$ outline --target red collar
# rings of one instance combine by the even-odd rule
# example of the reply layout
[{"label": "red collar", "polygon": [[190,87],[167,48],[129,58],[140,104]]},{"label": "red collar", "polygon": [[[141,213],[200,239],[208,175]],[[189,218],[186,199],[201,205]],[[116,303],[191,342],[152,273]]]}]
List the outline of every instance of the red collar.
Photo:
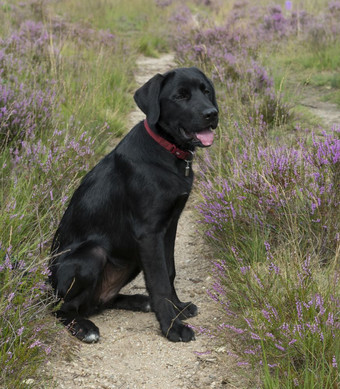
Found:
[{"label": "red collar", "polygon": [[193,153],[189,151],[185,151],[180,149],[176,146],[152,131],[148,124],[146,118],[144,121],[144,126],[149,135],[159,144],[167,150],[178,158],[183,160],[187,160],[189,156],[190,161],[192,159],[192,155]]}]

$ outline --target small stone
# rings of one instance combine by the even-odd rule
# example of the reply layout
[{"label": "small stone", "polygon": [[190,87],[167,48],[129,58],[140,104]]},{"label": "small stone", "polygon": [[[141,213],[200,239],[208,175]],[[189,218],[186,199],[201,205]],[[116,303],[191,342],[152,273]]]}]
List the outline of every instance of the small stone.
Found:
[{"label": "small stone", "polygon": [[30,378],[28,379],[23,380],[23,383],[28,385],[32,385],[35,381],[34,379]]}]

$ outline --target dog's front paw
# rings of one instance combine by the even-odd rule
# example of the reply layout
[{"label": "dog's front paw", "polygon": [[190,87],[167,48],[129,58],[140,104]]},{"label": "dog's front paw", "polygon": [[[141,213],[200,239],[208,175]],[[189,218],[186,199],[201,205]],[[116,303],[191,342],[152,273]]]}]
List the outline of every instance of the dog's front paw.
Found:
[{"label": "dog's front paw", "polygon": [[177,320],[166,330],[168,331],[163,331],[164,334],[170,341],[175,342],[188,342],[192,340],[195,340],[195,334],[193,330],[182,323],[178,320]]},{"label": "dog's front paw", "polygon": [[181,303],[176,305],[177,308],[179,312],[179,314],[178,318],[181,320],[185,320],[192,317],[197,316],[198,312],[198,309],[196,305],[190,302],[185,302],[187,303]]}]

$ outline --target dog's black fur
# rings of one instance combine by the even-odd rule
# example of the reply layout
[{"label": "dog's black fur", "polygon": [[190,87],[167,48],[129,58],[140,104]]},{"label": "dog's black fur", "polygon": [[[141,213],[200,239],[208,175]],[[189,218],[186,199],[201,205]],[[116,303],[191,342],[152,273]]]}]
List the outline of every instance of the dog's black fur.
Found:
[{"label": "dog's black fur", "polygon": [[[174,255],[175,238],[178,220],[190,193],[193,181],[191,165],[187,177],[184,172],[188,163],[178,158],[157,143],[146,131],[141,121],[127,135],[112,152],[103,159],[87,174],[74,194],[57,230],[52,247],[52,258],[50,262],[50,281],[62,303],[56,314],[75,336],[86,342],[96,342],[99,338],[99,330],[87,317],[102,308],[117,308],[144,311],[154,311],[160,324],[162,333],[171,341],[189,341],[194,339],[194,332],[180,320],[197,315],[197,308],[194,304],[180,302],[174,287],[175,272]],[[199,133],[210,133],[212,128],[216,128],[218,121],[218,111],[213,84],[198,68],[179,68],[161,75],[157,74],[136,92],[134,97],[137,104],[146,115],[148,123],[153,131],[184,150],[194,151],[195,147],[210,146],[210,141],[201,142],[202,137]],[[121,288],[135,278],[140,271],[144,272],[147,290],[150,297],[142,295],[126,295],[118,294]]]}]

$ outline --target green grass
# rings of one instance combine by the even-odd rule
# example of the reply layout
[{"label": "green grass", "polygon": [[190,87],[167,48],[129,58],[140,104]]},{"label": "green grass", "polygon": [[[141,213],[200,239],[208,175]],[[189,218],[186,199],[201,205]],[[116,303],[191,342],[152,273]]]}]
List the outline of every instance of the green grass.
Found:
[{"label": "green grass", "polygon": [[115,1],[109,0],[99,0],[95,2],[77,0],[65,1],[65,0],[51,5],[53,12],[75,23],[87,24],[97,29],[106,30],[113,32],[127,41],[134,42],[130,48],[147,55],[150,51],[153,57],[160,52],[165,51],[169,48],[169,44],[165,38],[166,34],[166,22],[167,12],[161,12],[154,0],[134,0],[131,2],[120,0]]},{"label": "green grass", "polygon": [[302,67],[304,69],[311,69],[315,72],[337,70],[340,68],[340,59],[338,54],[340,50],[340,42],[336,41],[328,44],[326,42],[319,45],[312,41],[309,48],[305,49],[303,47],[299,47],[291,57],[286,57],[285,62],[287,64],[295,64]]},{"label": "green grass", "polygon": [[136,47],[138,52],[145,55],[145,56],[154,57],[158,57],[159,53],[166,52],[168,49],[168,43],[166,39],[161,36],[155,35],[156,34],[150,32],[143,35],[136,43]]},{"label": "green grass", "polygon": [[[99,127],[104,123],[108,124],[111,132],[117,135],[121,135],[127,130],[125,117],[132,108],[132,101],[131,96],[134,84],[132,76],[132,71],[134,64],[134,56],[127,58],[123,64],[121,58],[122,53],[118,51],[117,56],[108,55],[108,50],[97,52],[84,49],[66,57],[62,65],[58,76],[60,80],[61,89],[60,94],[66,97],[62,104],[62,110],[65,118],[68,119],[72,116],[76,116],[84,125],[87,131]],[[76,57],[81,58],[77,60],[77,67],[72,66]]]},{"label": "green grass", "polygon": [[[338,54],[340,51],[340,42],[338,41],[323,45],[320,47],[309,41],[308,45],[290,40],[282,45],[275,53],[270,53],[266,55],[264,60],[271,68],[277,90],[283,85],[282,92],[285,101],[293,102],[297,106],[307,93],[308,94],[309,87],[319,87],[320,100],[339,104],[340,82],[340,57]],[[304,116],[308,123],[308,118]]]},{"label": "green grass", "polygon": [[[3,125],[6,130],[0,137],[0,232],[0,332],[0,386],[7,388],[23,388],[43,386],[50,378],[41,374],[41,366],[55,353],[69,353],[74,345],[56,344],[54,339],[64,339],[58,332],[62,330],[50,313],[53,299],[45,283],[47,277],[46,264],[52,238],[68,200],[82,177],[127,130],[127,116],[134,105],[133,101],[135,60],[139,53],[156,56],[169,47],[164,32],[164,19],[160,18],[153,1],[102,1],[94,2],[89,0],[23,3],[16,0],[2,2],[0,7],[1,35],[5,39],[20,28],[21,23],[30,20],[43,23],[42,30],[47,32],[49,38],[40,46],[23,46],[24,53],[19,54],[17,49],[6,48],[5,58],[16,57],[22,61],[23,66],[9,64],[1,75],[2,82],[15,92],[8,108],[12,109],[17,101],[24,101],[26,96],[18,94],[20,89],[41,92],[51,88],[56,96],[51,104],[46,103],[47,112],[31,111],[37,126],[31,135],[29,124],[22,124],[17,135],[9,113]],[[40,26],[34,25],[32,34],[39,34]],[[109,30],[113,37],[106,33],[99,30]],[[6,133],[14,135],[7,139]],[[29,33],[25,39],[30,42]]]},{"label": "green grass", "polygon": [[51,4],[52,12],[72,22],[78,23],[87,24],[97,29],[109,29],[118,33],[127,33],[132,34],[143,29],[147,24],[149,19],[155,16],[157,9],[153,1],[134,0],[132,4],[123,0],[110,1],[112,0],[99,0],[95,2],[76,0],[64,1]]},{"label": "green grass", "polygon": [[320,72],[322,73],[313,74],[310,81],[312,85],[319,86],[324,86],[330,88],[335,88],[340,89],[340,74],[337,72]]}]

